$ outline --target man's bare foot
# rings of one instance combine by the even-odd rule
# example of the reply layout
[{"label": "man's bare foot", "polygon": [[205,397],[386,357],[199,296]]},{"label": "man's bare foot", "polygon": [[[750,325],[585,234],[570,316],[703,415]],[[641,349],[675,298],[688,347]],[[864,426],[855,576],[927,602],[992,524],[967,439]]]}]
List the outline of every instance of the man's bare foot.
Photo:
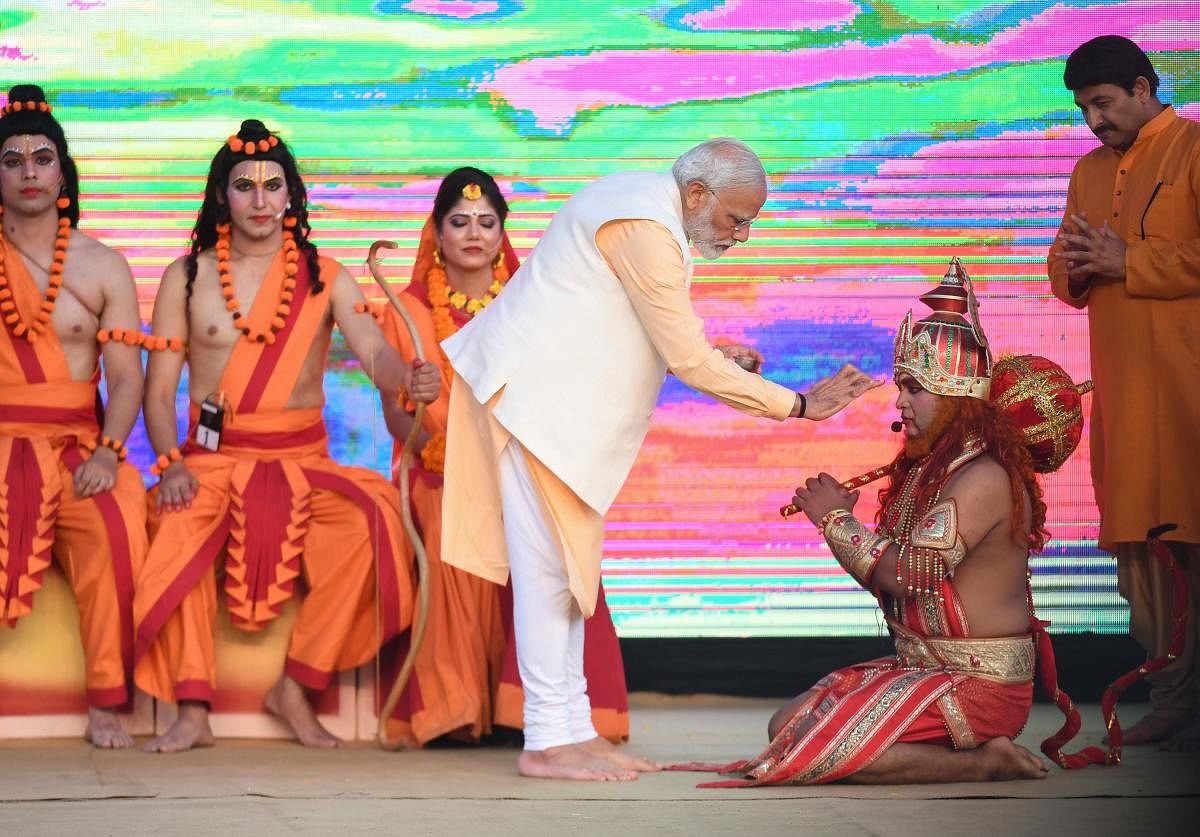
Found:
[{"label": "man's bare foot", "polygon": [[264,701],[266,709],[287,723],[291,728],[300,742],[305,746],[328,749],[341,747],[343,743],[341,739],[331,733],[321,725],[300,684],[285,673],[272,687],[265,697]]},{"label": "man's bare foot", "polygon": [[142,749],[146,752],[173,753],[197,747],[208,747],[213,745],[215,740],[208,721],[208,710],[206,704],[188,701],[180,703],[178,716],[175,721],[164,734],[147,743]]},{"label": "man's bare foot", "polygon": [[603,737],[597,737],[581,743],[582,747],[591,753],[619,767],[638,772],[656,772],[662,769],[660,765],[636,754],[626,752]]},{"label": "man's bare foot", "polygon": [[1199,716],[1159,744],[1159,750],[1173,752],[1200,752],[1200,718]]},{"label": "man's bare foot", "polygon": [[1023,779],[1044,779],[1049,772],[1049,765],[1027,749],[1014,743],[1010,738],[998,737],[985,742],[977,751],[980,756],[984,772],[983,779],[990,781],[1001,781]]},{"label": "man's bare foot", "polygon": [[1169,738],[1188,724],[1188,718],[1184,717],[1169,718],[1158,715],[1152,711],[1141,719],[1130,728],[1123,730],[1122,744],[1133,746],[1156,743],[1163,741]]},{"label": "man's bare foot", "polygon": [[569,744],[538,751],[524,750],[518,759],[518,772],[526,777],[596,781],[625,781],[637,779],[637,771],[621,767],[606,759],[594,754],[581,744]]},{"label": "man's bare foot", "polygon": [[88,713],[88,723],[84,738],[98,748],[125,749],[133,746],[134,740],[122,727],[114,711],[89,706]]}]

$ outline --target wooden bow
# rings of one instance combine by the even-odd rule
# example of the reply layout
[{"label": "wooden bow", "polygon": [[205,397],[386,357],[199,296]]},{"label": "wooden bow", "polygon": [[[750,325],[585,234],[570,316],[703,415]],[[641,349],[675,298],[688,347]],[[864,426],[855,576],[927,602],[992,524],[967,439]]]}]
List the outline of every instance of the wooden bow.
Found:
[{"label": "wooden bow", "polygon": [[[423,542],[412,516],[409,475],[417,440],[421,433],[426,405],[418,401],[411,428],[403,446],[399,466],[400,504],[403,524],[414,550],[418,572],[418,602],[416,616],[412,628],[408,653],[379,713],[377,734],[381,747],[388,750],[397,750],[406,748],[406,741],[390,741],[387,732],[387,723],[412,672],[425,632],[429,603],[428,558]],[[370,246],[367,263],[373,277],[406,326],[414,348],[415,357],[423,362],[421,334],[411,316],[380,271],[376,254],[380,248],[397,249],[397,243],[386,240],[377,240]]]}]

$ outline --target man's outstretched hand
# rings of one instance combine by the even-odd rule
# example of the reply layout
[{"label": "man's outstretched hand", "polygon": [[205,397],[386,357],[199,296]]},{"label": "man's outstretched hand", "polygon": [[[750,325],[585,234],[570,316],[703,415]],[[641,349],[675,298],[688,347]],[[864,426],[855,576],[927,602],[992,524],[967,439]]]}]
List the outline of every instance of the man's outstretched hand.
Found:
[{"label": "man's outstretched hand", "polygon": [[803,417],[816,421],[824,420],[839,412],[849,404],[869,390],[882,385],[883,381],[874,379],[869,375],[851,364],[846,364],[835,374],[818,381],[805,393],[806,403]]}]

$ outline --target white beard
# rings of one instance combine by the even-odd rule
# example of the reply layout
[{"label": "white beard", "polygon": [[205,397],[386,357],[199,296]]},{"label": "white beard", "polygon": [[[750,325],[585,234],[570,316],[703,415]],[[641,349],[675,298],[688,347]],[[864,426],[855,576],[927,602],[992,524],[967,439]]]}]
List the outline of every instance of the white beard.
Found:
[{"label": "white beard", "polygon": [[719,240],[713,237],[711,222],[715,201],[710,201],[689,223],[685,223],[685,232],[703,259],[714,260],[718,258],[736,242],[729,240]]}]

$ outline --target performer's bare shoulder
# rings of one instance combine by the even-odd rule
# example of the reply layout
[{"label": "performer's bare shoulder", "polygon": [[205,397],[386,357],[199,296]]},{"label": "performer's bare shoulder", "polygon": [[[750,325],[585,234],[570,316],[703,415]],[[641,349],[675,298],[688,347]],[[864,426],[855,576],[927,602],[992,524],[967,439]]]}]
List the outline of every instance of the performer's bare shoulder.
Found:
[{"label": "performer's bare shoulder", "polygon": [[1006,636],[1026,632],[1028,620],[1026,585],[1029,548],[1026,541],[1030,524],[1030,499],[1026,493],[1023,502],[1023,518],[1019,531],[1022,540],[1014,537],[1011,520],[1013,505],[1012,487],[1008,474],[996,460],[985,454],[962,466],[949,480],[942,496],[955,501],[959,518],[959,530],[970,549],[967,557],[955,571],[954,584],[966,611],[972,636]]},{"label": "performer's bare shoulder", "polygon": [[[53,323],[67,358],[74,380],[88,380],[94,371],[98,355],[97,333],[103,326],[107,314],[118,311],[126,316],[131,307],[136,311],[136,292],[133,278],[126,260],[117,251],[78,229],[72,229],[63,270],[63,287],[56,301]],[[48,277],[47,273],[35,269],[34,274],[42,285]]]}]

